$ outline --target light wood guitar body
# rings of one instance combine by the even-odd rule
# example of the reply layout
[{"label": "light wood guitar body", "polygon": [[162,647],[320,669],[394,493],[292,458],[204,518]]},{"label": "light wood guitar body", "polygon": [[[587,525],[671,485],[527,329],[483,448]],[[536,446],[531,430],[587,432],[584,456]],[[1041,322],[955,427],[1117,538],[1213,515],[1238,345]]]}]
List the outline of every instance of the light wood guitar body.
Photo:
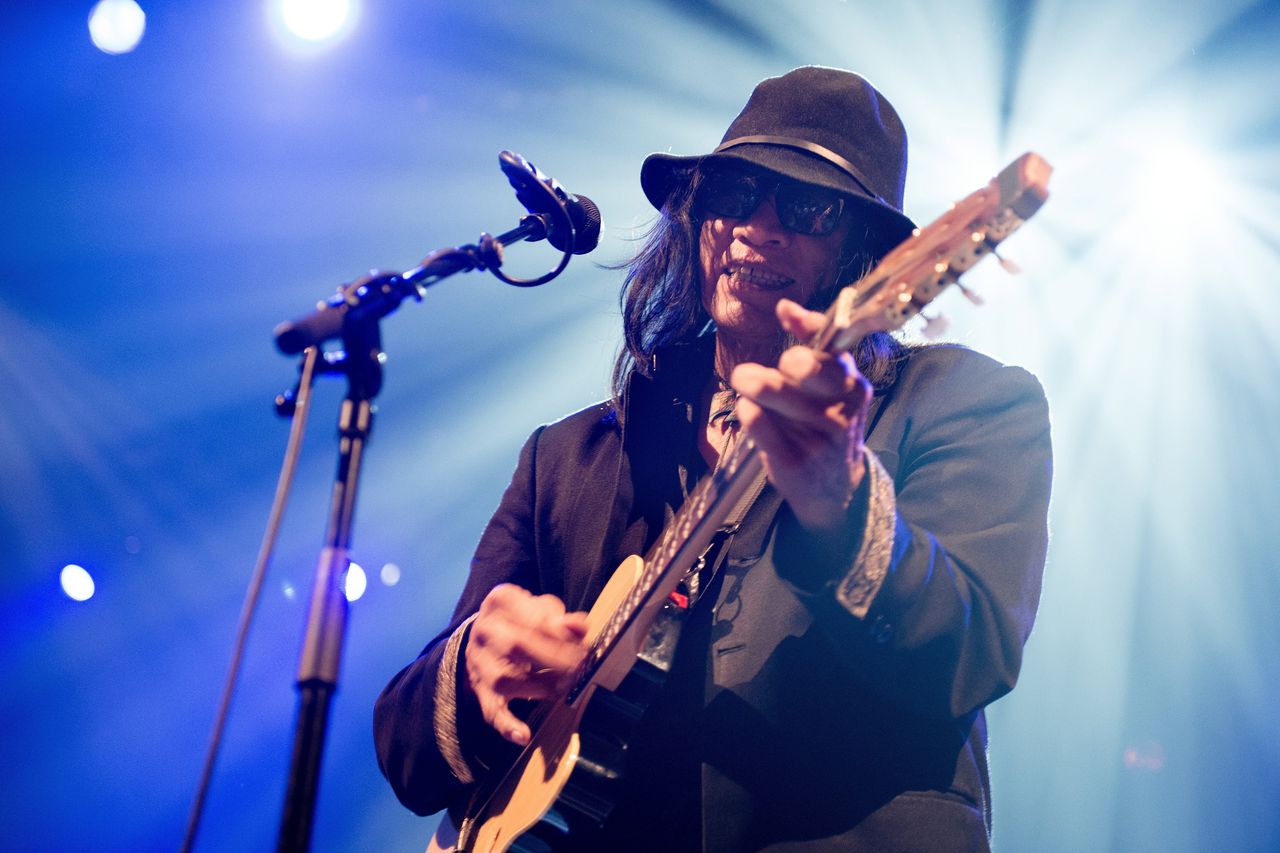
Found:
[{"label": "light wood guitar body", "polygon": [[[549,702],[540,707],[543,714],[531,721],[532,739],[513,768],[493,787],[481,787],[473,801],[472,815],[459,830],[446,813],[428,848],[428,853],[528,851],[552,850],[579,822],[602,823],[613,803],[609,791],[620,781],[629,734],[663,683],[678,636],[682,616],[673,609],[663,618],[654,618],[645,632],[633,627],[617,639],[619,654],[604,666],[573,701]],[[645,561],[634,555],[618,566],[588,614],[588,642],[598,641],[641,577]]]}]

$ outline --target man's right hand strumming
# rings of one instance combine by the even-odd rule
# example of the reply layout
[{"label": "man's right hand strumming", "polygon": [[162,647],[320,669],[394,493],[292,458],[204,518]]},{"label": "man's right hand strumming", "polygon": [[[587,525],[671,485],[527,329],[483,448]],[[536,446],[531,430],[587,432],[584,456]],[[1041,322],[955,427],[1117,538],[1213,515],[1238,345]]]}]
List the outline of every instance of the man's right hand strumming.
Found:
[{"label": "man's right hand strumming", "polygon": [[514,699],[543,699],[562,692],[586,654],[587,615],[582,612],[568,613],[562,601],[552,595],[535,596],[514,584],[502,584],[491,590],[483,601],[471,626],[465,651],[466,683],[477,698],[486,721],[508,740],[518,745],[526,745],[531,735],[529,727],[512,713],[507,703]]}]

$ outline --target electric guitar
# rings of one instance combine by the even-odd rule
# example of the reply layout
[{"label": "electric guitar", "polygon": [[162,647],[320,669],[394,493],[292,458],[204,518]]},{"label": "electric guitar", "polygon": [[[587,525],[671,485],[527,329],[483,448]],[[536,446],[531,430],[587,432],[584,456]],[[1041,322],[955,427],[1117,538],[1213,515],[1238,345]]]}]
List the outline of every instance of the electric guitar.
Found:
[{"label": "electric guitar", "polygon": [[[508,770],[497,769],[479,783],[459,828],[446,815],[427,852],[490,853],[552,851],[579,826],[603,824],[613,805],[609,795],[624,770],[627,737],[663,683],[682,616],[671,595],[687,572],[703,557],[746,492],[760,479],[763,464],[751,440],[740,443],[692,493],[646,556],[629,556],[612,576],[589,613],[588,653],[573,684],[562,696],[541,702],[530,717],[531,740]],[[809,346],[828,353],[848,351],[866,334],[899,328],[953,284],[972,297],[958,279],[1034,214],[1048,197],[1049,164],[1034,153],[1026,153],[927,227],[918,229],[859,281],[842,289],[827,314],[827,322]]]}]

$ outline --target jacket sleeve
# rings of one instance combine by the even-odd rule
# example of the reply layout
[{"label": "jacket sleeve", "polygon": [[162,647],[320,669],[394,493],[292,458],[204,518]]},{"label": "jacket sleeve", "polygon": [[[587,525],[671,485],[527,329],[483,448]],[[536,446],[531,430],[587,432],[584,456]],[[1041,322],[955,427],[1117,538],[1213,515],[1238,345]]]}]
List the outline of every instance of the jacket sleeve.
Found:
[{"label": "jacket sleeve", "polygon": [[857,675],[882,695],[900,705],[931,716],[962,717],[1006,694],[1015,684],[1037,606],[1046,554],[1051,468],[1048,409],[1040,384],[1023,369],[1003,366],[967,350],[956,348],[933,360],[897,393],[894,403],[902,430],[896,474],[891,477],[874,453],[867,452],[867,474],[852,505],[844,542],[815,541],[784,507],[773,544],[776,569],[804,601]]},{"label": "jacket sleeve", "polygon": [[379,765],[402,804],[420,815],[432,814],[454,803],[471,783],[509,746],[484,721],[478,704],[464,683],[463,655],[471,621],[487,593],[500,583],[514,583],[536,592],[538,580],[533,539],[534,467],[539,430],[524,444],[515,473],[477,547],[470,574],[449,626],[428,645],[416,660],[393,677],[376,701],[374,712],[374,741]]}]

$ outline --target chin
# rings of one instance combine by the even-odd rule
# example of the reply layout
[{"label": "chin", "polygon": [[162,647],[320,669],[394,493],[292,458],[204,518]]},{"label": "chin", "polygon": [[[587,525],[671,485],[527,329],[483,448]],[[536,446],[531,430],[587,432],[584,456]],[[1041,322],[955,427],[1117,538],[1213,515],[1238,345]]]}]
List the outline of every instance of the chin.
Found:
[{"label": "chin", "polygon": [[766,306],[743,303],[735,305],[728,312],[720,312],[715,318],[718,333],[744,342],[748,341],[771,345],[782,338],[784,334],[776,318],[774,307],[776,300]]}]

